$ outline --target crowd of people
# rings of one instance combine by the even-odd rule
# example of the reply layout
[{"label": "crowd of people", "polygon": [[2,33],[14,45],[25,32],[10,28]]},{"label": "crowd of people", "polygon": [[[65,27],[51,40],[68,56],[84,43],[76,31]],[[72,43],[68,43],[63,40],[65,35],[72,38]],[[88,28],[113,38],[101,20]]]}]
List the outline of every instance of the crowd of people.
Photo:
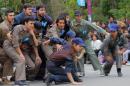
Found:
[{"label": "crowd of people", "polygon": [[99,70],[101,76],[108,76],[113,65],[116,61],[117,69],[117,74],[119,78],[123,75],[121,69],[122,64],[129,64],[130,46],[129,41],[130,43],[130,38],[129,31],[130,31],[128,22],[125,20],[117,20],[110,16],[108,23],[101,23],[97,21],[93,23],[83,19],[83,15],[79,10],[75,10],[74,13],[75,18],[71,19],[68,13],[60,13],[56,20],[53,20],[46,12],[46,8],[44,4],[39,5],[35,7],[28,3],[23,5],[23,9],[21,13],[15,15],[15,12],[11,9],[7,9],[4,20],[0,24],[0,80],[0,84],[4,85],[8,84],[12,81],[14,81],[14,84],[19,86],[24,85],[28,85],[27,80],[43,80],[47,86],[50,86],[53,81],[56,84],[61,84],[65,82],[69,82],[75,85],[82,83],[82,80],[79,78],[85,76],[85,72],[84,65],[86,62],[86,58],[92,64],[94,71]]}]

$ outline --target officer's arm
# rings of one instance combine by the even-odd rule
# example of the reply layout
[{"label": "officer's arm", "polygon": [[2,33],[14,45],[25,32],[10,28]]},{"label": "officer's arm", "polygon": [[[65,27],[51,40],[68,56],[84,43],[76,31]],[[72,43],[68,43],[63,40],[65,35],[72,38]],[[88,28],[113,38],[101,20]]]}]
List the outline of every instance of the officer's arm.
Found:
[{"label": "officer's arm", "polygon": [[77,56],[77,59],[81,59],[84,55],[85,54],[85,50],[84,47],[81,51],[79,56]]},{"label": "officer's arm", "polygon": [[38,53],[38,50],[36,46],[33,46],[36,58],[35,59],[35,63],[38,65],[42,63],[42,61]]},{"label": "officer's arm", "polygon": [[42,23],[39,21],[35,21],[34,25],[37,29],[41,29],[42,27]]},{"label": "officer's arm", "polygon": [[53,24],[53,21],[51,17],[47,15],[44,16],[44,17],[50,26],[51,25]]},{"label": "officer's arm", "polygon": [[110,36],[105,39],[104,40],[101,46],[101,50],[105,56],[106,55],[108,54],[108,50],[110,41]]},{"label": "officer's arm", "polygon": [[124,35],[122,37],[123,42],[123,46],[125,49],[128,48],[128,41]]},{"label": "officer's arm", "polygon": [[61,44],[62,45],[67,44],[67,41],[63,39],[55,37],[51,37],[51,38],[43,42],[43,44],[50,44],[48,43],[53,44]]},{"label": "officer's arm", "polygon": [[88,26],[92,27],[93,30],[95,30],[100,33],[107,35],[108,33],[102,28],[94,24],[87,21],[86,20],[86,25],[90,25]]},{"label": "officer's arm", "polygon": [[15,48],[16,52],[20,55],[24,55],[23,54],[19,46]]},{"label": "officer's arm", "polygon": [[59,37],[56,29],[56,27],[58,26],[54,25],[49,29],[48,28],[47,32],[46,36],[49,37]]},{"label": "officer's arm", "polygon": [[36,46],[40,45],[39,44],[39,43],[35,35],[33,30],[31,28],[29,32],[31,34],[35,45]]},{"label": "officer's arm", "polygon": [[51,37],[50,39],[50,43],[57,44],[61,44],[62,45],[67,44],[67,41],[63,39],[55,37]]},{"label": "officer's arm", "polygon": [[12,40],[11,33],[11,31],[10,31],[5,35],[7,35],[7,39]]},{"label": "officer's arm", "polygon": [[12,42],[13,46],[16,50],[19,55],[23,54],[22,53],[20,48],[19,37],[19,32],[20,32],[19,28],[15,27],[14,26],[14,31],[12,33]]},{"label": "officer's arm", "polygon": [[33,46],[33,47],[35,54],[36,57],[39,57],[38,50],[36,46]]},{"label": "officer's arm", "polygon": [[12,33],[12,41],[13,47],[14,47],[16,51],[20,56],[21,57],[24,59],[24,56],[20,48],[19,38],[19,34],[20,30],[19,28],[14,28],[14,31]]},{"label": "officer's arm", "polygon": [[67,75],[68,78],[71,83],[74,83],[75,82],[72,76],[72,73],[70,72],[68,72]]},{"label": "officer's arm", "polygon": [[67,76],[69,80],[72,84],[79,84],[74,81],[74,77],[72,75],[72,71],[74,66],[73,65],[73,59],[67,55],[65,61],[65,71],[67,74]]}]

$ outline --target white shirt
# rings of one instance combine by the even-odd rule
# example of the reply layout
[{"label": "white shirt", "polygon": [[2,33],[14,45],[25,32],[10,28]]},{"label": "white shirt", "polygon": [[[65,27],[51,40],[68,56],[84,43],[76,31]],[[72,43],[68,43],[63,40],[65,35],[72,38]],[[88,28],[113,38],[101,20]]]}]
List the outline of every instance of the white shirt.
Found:
[{"label": "white shirt", "polygon": [[91,43],[91,47],[92,45],[93,50],[99,50],[101,48],[102,42],[99,40],[93,41],[92,39]]}]

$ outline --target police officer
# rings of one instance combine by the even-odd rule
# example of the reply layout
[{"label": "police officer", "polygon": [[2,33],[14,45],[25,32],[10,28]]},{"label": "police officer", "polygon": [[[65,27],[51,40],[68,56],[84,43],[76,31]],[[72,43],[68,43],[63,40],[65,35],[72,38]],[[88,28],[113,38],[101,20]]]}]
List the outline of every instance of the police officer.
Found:
[{"label": "police officer", "polygon": [[11,9],[7,9],[6,13],[5,14],[5,19],[0,25],[0,63],[2,64],[3,68],[2,76],[3,84],[9,84],[10,81],[11,80],[6,78],[9,77],[11,78],[12,74],[13,76],[13,71],[12,60],[9,58],[8,57],[5,53],[3,49],[3,45],[4,39],[5,41],[8,37],[9,38],[11,37],[7,34],[10,32],[11,32],[12,28],[12,26],[14,18],[14,11]]},{"label": "police officer", "polygon": [[[54,24],[51,28],[47,30],[47,32],[45,36],[49,38],[54,37],[59,38],[65,33],[63,32],[67,32],[65,31],[66,27],[66,21],[64,17],[63,16],[59,16],[56,20],[56,24]],[[45,51],[45,55],[48,57],[53,51],[52,52],[52,47],[44,45],[43,46],[43,50]],[[67,28],[71,29],[68,27],[67,27]]]},{"label": "police officer", "polygon": [[107,37],[103,42],[103,44],[101,48],[102,50],[106,61],[103,68],[104,68],[105,75],[108,76],[108,73],[109,75],[111,69],[114,62],[115,61],[116,61],[116,65],[117,69],[118,77],[121,77],[122,75],[121,69],[122,61],[122,55],[125,50],[127,47],[127,41],[123,34],[119,33],[118,30],[119,27],[118,26],[116,23],[114,23],[109,26],[110,36]]},{"label": "police officer", "polygon": [[[75,54],[81,50],[84,45],[85,47],[84,41],[80,38],[75,38],[72,40],[72,44],[70,46],[69,44],[63,45],[63,49],[60,51],[53,52],[50,56],[50,58],[47,64],[47,68],[50,74],[49,75],[47,78],[47,82],[46,80],[47,86],[50,86],[50,84],[52,81],[59,82],[68,82],[68,81],[75,85],[77,85],[80,83],[77,83],[82,81],[75,75],[76,72],[74,64],[74,60],[76,59],[75,56],[76,56]],[[64,68],[61,66],[65,66],[65,68]]]},{"label": "police officer", "polygon": [[[84,61],[83,57],[85,53],[85,49],[84,48],[81,50],[82,51],[78,53],[76,57],[77,59],[77,61],[75,61],[76,71],[77,69],[77,75],[81,77],[85,75],[84,65]],[[71,44],[71,43],[73,39],[74,37],[75,39],[76,33],[74,31],[70,30],[66,33],[65,39],[66,37],[67,42]]]},{"label": "police officer", "polygon": [[[27,84],[26,80],[25,65],[26,62],[30,62],[28,64],[34,68],[35,64],[37,64],[37,65],[41,63],[41,60],[38,54],[37,48],[35,44],[32,44],[32,47],[30,47],[34,50],[31,52],[34,52],[35,56],[35,63],[34,63],[29,56],[30,53],[27,53],[27,51],[25,55],[24,53],[25,51],[23,49],[22,42],[24,37],[27,36],[31,39],[29,40],[32,40],[32,42],[30,43],[34,43],[32,32],[32,28],[34,28],[34,19],[32,17],[26,16],[28,17],[25,17],[24,21],[24,25],[18,25],[13,28],[12,35],[12,40],[6,40],[5,39],[4,44],[3,46],[4,50],[9,57],[13,60],[15,67],[16,65],[15,80],[15,84],[18,85],[25,85]],[[33,66],[32,64],[33,63]]]},{"label": "police officer", "polygon": [[100,74],[104,75],[103,74],[103,70],[101,66],[95,53],[91,46],[91,42],[90,44],[91,41],[89,33],[92,31],[96,31],[95,30],[101,33],[107,34],[106,33],[102,28],[101,28],[95,25],[90,23],[90,22],[87,21],[82,18],[82,15],[80,11],[76,10],[75,13],[76,20],[75,18],[71,23],[72,31],[73,29],[76,33],[76,37],[80,37],[83,38],[83,39],[88,46],[86,47],[88,48],[85,48],[87,54],[89,59],[90,59],[91,62],[93,66],[94,70],[100,70]]}]

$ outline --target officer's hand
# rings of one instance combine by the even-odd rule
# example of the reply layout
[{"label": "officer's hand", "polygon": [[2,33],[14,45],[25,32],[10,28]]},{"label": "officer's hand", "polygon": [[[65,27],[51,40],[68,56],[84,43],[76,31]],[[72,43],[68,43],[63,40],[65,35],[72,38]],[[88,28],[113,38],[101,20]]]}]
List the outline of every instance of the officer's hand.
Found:
[{"label": "officer's hand", "polygon": [[83,53],[83,55],[86,51],[83,47],[81,53]]},{"label": "officer's hand", "polygon": [[34,33],[34,30],[30,29],[29,32],[31,35],[32,35],[35,46],[38,46],[39,44],[39,43]]},{"label": "officer's hand", "polygon": [[12,39],[11,32],[7,33],[7,37],[11,42]]},{"label": "officer's hand", "polygon": [[63,46],[59,44],[56,44],[56,47],[57,51],[61,51],[63,48]]},{"label": "officer's hand", "polygon": [[77,62],[78,60],[78,56],[75,56],[74,58],[74,62]]},{"label": "officer's hand", "polygon": [[36,39],[34,39],[34,43],[36,47],[37,46],[39,45],[39,41]]},{"label": "officer's hand", "polygon": [[72,82],[72,85],[80,85],[81,83],[76,82]]},{"label": "officer's hand", "polygon": [[21,61],[25,61],[25,58],[23,54],[20,54],[20,57]]},{"label": "officer's hand", "polygon": [[127,62],[128,61],[122,61],[122,63],[124,66]]},{"label": "officer's hand", "polygon": [[42,41],[40,40],[38,40],[38,45],[42,44]]},{"label": "officer's hand", "polygon": [[123,48],[120,48],[122,49],[119,49],[118,53],[122,55],[125,51],[127,49]]},{"label": "officer's hand", "polygon": [[41,43],[44,45],[48,45],[50,42],[50,40],[47,40]]},{"label": "officer's hand", "polygon": [[38,56],[37,56],[35,61],[36,65],[38,65],[42,63],[42,61],[40,57]]}]

